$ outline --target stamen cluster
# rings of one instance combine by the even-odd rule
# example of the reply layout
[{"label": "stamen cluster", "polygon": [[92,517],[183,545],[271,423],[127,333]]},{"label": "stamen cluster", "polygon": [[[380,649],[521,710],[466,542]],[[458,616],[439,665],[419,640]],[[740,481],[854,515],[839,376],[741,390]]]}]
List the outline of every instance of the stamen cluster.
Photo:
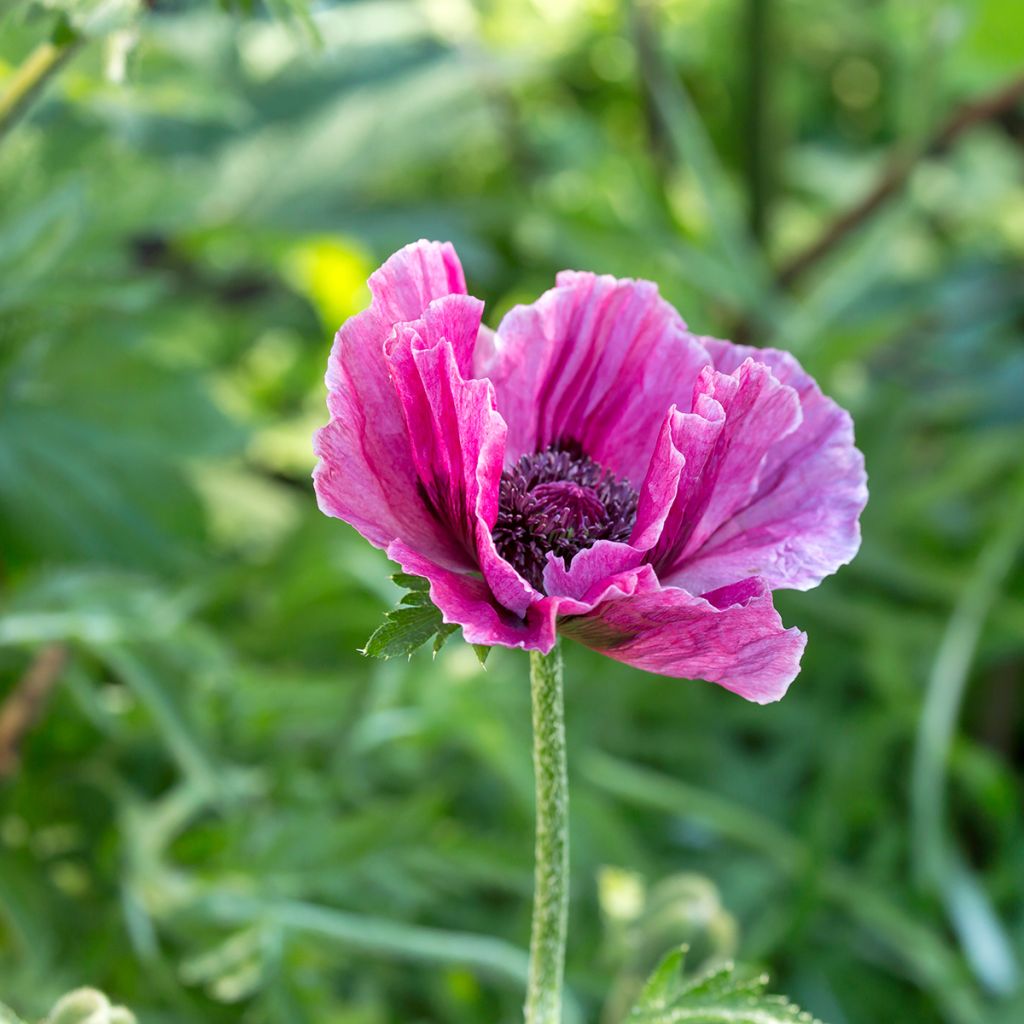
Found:
[{"label": "stamen cluster", "polygon": [[628,541],[636,518],[638,495],[627,480],[615,476],[585,454],[578,442],[559,442],[536,453],[522,456],[514,466],[503,473],[499,487],[499,509],[493,535],[498,552],[538,590],[543,590],[543,574],[549,552],[564,559],[567,567],[575,554],[601,540]]}]

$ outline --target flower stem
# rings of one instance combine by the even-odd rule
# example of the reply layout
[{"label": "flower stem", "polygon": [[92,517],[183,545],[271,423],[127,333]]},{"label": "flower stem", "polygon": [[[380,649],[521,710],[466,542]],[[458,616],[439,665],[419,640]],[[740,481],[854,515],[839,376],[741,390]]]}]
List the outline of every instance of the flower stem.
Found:
[{"label": "flower stem", "polygon": [[0,139],[27,110],[35,98],[82,45],[82,37],[70,36],[67,40],[59,42],[45,42],[38,45],[15,71],[0,94]]},{"label": "flower stem", "polygon": [[557,642],[549,655],[531,652],[531,684],[536,805],[535,881],[528,984],[525,1011],[526,1024],[560,1024],[565,945],[568,919],[568,791],[566,761],[562,662],[560,646]]}]

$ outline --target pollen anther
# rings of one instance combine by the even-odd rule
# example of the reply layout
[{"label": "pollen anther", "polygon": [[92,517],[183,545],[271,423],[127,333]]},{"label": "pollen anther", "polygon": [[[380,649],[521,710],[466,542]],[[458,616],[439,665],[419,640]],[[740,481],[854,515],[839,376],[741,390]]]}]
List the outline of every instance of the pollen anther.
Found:
[{"label": "pollen anther", "polygon": [[543,590],[543,574],[549,552],[564,559],[567,567],[578,552],[591,546],[599,540],[627,541],[635,524],[638,494],[627,480],[617,477],[588,456],[577,443],[569,441],[552,445],[536,453],[523,456],[502,475],[499,488],[499,509],[493,535],[498,552],[538,590]]}]

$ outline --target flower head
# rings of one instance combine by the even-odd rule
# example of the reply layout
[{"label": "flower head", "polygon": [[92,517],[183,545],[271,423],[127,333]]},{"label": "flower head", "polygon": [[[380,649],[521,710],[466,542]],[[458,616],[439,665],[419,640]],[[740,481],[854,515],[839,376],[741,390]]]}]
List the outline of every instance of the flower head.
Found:
[{"label": "flower head", "polygon": [[467,294],[462,269],[451,244],[420,241],[395,253],[370,279],[372,305],[341,326],[326,371],[331,421],[317,433],[315,485],[321,510],[346,521],[410,573],[429,579],[432,601],[471,643],[550,651],[559,630],[620,661],[664,675],[712,680],[758,703],[779,699],[798,672],[806,635],[784,627],[772,603],[773,589],[810,589],[853,557],[860,543],[858,518],[867,498],[863,457],[854,446],[851,417],[825,396],[790,354],[694,335],[651,283],[568,271],[533,304],[513,308],[494,332],[481,325],[482,303]]}]

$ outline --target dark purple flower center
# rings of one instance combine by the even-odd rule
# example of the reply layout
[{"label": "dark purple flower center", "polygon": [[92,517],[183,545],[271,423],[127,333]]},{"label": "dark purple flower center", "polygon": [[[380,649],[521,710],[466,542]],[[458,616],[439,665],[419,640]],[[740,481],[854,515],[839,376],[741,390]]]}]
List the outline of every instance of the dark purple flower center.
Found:
[{"label": "dark purple flower center", "polygon": [[575,554],[601,540],[625,541],[629,539],[636,517],[638,495],[629,482],[612,474],[584,453],[576,442],[562,442],[531,455],[523,455],[514,466],[503,473],[499,489],[499,507],[493,535],[498,552],[538,590],[543,590],[543,574],[549,552],[564,559],[567,567]]}]

